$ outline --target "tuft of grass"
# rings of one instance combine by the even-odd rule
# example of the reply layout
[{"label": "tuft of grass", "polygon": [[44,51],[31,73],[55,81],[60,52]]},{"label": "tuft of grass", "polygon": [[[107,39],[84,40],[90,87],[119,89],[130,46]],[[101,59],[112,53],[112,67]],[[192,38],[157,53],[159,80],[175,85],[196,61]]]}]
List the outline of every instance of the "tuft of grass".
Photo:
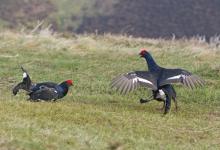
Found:
[{"label": "tuft of grass", "polygon": [[[220,49],[216,46],[201,42],[195,39],[188,40],[182,39],[183,40],[146,39],[107,34],[102,36],[92,35],[75,35],[75,37],[65,38],[60,35],[42,31],[37,34],[18,33],[6,31],[0,33],[0,108],[0,149],[115,149],[119,150],[126,149],[216,149],[220,147],[220,100],[220,73],[219,69],[220,59]],[[156,60],[161,66],[173,68],[179,67],[184,68],[202,77],[207,83],[206,87],[191,91],[179,85],[175,86],[177,92],[180,109],[178,112],[172,110],[168,115],[164,116],[155,108],[162,107],[160,103],[155,101],[144,105],[139,104],[139,98],[150,96],[151,92],[145,89],[141,89],[126,95],[120,95],[109,87],[112,78],[119,74],[134,70],[147,70],[145,60],[139,58],[138,53],[141,47],[148,48]],[[23,65],[29,72],[33,80],[37,82],[46,81],[62,82],[63,80],[70,79],[74,79],[74,84],[67,96],[63,99],[55,103],[33,103],[26,101],[27,96],[23,92],[16,96],[12,96],[11,89],[15,84],[21,80],[22,76],[20,65]]]}]

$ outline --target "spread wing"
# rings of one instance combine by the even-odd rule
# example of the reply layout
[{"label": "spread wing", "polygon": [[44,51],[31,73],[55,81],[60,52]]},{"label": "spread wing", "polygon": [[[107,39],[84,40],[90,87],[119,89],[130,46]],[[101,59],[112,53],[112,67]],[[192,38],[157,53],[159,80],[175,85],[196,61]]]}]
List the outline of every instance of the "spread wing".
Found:
[{"label": "spread wing", "polygon": [[53,88],[49,88],[45,86],[41,86],[43,87],[40,87],[40,89],[34,92],[32,92],[28,95],[30,95],[30,99],[35,100],[54,100],[58,99],[58,95],[59,96],[57,91],[55,91],[57,90]]},{"label": "spread wing", "polygon": [[112,88],[116,88],[116,90],[123,94],[125,94],[132,91],[136,89],[140,86],[143,86],[148,88],[155,89],[156,91],[157,87],[156,82],[153,75],[149,72],[145,71],[134,71],[136,72],[132,72],[120,75],[113,79],[111,85]]},{"label": "spread wing", "polygon": [[164,69],[160,80],[159,85],[162,86],[168,84],[177,83],[181,83],[186,86],[192,89],[193,89],[199,86],[204,86],[205,82],[205,81],[198,77],[199,76],[194,75],[191,73],[185,70],[181,69]]}]

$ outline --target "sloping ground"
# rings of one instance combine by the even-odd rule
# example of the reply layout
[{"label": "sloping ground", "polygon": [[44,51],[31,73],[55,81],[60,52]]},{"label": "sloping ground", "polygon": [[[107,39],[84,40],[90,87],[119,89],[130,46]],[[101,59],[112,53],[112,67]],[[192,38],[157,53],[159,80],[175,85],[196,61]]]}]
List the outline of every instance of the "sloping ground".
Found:
[{"label": "sloping ground", "polygon": [[114,12],[110,15],[101,15],[94,17],[89,17],[85,18],[81,26],[78,30],[80,32],[90,32],[94,33],[96,29],[101,33],[105,32],[118,33],[132,35],[140,37],[149,37],[153,38],[158,37],[172,37],[174,33],[176,37],[191,37],[197,35],[206,35],[208,40],[210,37],[220,33],[220,17],[219,19],[220,11],[220,1],[216,0],[211,1],[203,0],[183,0],[185,1],[179,0],[135,0],[122,0],[114,6]]},{"label": "sloping ground", "polygon": [[[52,35],[47,30],[39,32],[40,34],[30,34],[6,32],[0,33],[0,118],[0,149],[31,149],[35,150],[48,149],[113,149],[138,149],[218,149],[220,146],[220,90],[220,49],[216,47],[194,39],[190,40],[173,40],[171,41],[135,38],[128,37],[107,35],[103,36],[87,35],[81,36],[77,35],[73,38],[65,38],[59,35]],[[207,83],[206,87],[192,91],[179,85],[175,86],[178,96],[178,100],[180,108],[179,112],[171,110],[170,114],[163,116],[156,108],[163,105],[156,101],[143,105],[139,104],[139,98],[150,96],[150,91],[143,89],[131,93],[125,96],[119,94],[110,89],[109,84],[112,78],[121,73],[133,70],[146,70],[145,61],[138,56],[139,49],[143,47],[147,47],[159,64],[166,67],[182,67],[200,76],[205,79]],[[34,81],[50,81],[60,82],[66,79],[74,79],[74,85],[66,97],[61,101],[54,103],[33,103],[26,101],[27,97],[23,92],[14,98],[11,93],[11,89],[13,85],[21,80],[22,74],[19,65],[23,65],[29,72]]]}]

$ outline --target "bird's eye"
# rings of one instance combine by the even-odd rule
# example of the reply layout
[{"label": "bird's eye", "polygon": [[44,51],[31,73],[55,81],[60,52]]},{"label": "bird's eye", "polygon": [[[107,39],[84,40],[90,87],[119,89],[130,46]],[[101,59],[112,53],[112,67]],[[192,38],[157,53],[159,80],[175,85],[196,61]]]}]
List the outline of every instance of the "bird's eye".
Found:
[{"label": "bird's eye", "polygon": [[41,86],[38,88],[43,89],[45,88],[45,86]]}]

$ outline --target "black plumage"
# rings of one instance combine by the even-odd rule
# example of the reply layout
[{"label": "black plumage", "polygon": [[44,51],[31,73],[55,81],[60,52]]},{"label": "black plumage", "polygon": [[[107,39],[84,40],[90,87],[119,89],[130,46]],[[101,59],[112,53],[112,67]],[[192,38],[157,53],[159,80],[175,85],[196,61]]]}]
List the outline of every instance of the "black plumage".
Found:
[{"label": "black plumage", "polygon": [[67,80],[59,84],[51,82],[47,82],[37,83],[36,84],[32,83],[32,82],[29,75],[26,70],[22,67],[21,68],[23,72],[23,81],[19,83],[14,87],[12,91],[15,96],[19,91],[20,90],[25,90],[29,96],[29,99],[33,101],[37,101],[41,100],[50,101],[52,100],[55,101],[64,97],[68,93],[69,87],[73,85],[73,81],[71,80]]},{"label": "black plumage", "polygon": [[[136,89],[140,86],[143,86],[152,89],[153,96],[153,99],[160,100],[158,101],[163,101],[165,106],[165,110],[164,113],[168,112],[170,108],[171,99],[173,99],[175,103],[177,109],[176,94],[176,93],[172,85],[172,84],[176,83],[180,83],[191,89],[193,89],[197,87],[202,86],[205,84],[204,80],[203,80],[197,76],[183,69],[169,69],[161,67],[157,65],[150,53],[145,50],[141,50],[140,55],[141,57],[145,58],[146,61],[148,66],[148,71],[135,71],[123,74],[118,76],[112,80],[111,86],[112,88],[116,88],[116,90],[123,94],[125,94],[132,91]],[[141,99],[140,102],[142,103],[150,101],[151,100],[145,100]],[[161,95],[165,94],[163,98],[159,98],[155,95]]]}]

